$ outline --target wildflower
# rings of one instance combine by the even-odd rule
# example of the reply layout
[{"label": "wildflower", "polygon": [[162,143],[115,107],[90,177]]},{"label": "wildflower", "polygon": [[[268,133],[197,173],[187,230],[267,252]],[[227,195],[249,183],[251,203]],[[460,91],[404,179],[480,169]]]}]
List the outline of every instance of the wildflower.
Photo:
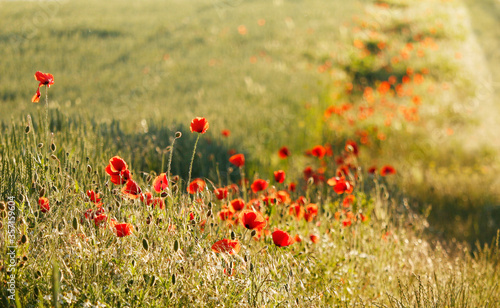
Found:
[{"label": "wildflower", "polygon": [[333,177],[327,181],[327,184],[333,187],[333,189],[337,194],[348,193],[352,193],[353,190],[353,186],[351,185],[349,181],[345,180],[345,178],[341,177]]},{"label": "wildflower", "polygon": [[304,207],[297,203],[295,203],[291,205],[289,209],[289,214],[293,216],[295,216],[296,220],[300,220],[304,215],[305,212]]},{"label": "wildflower", "polygon": [[236,254],[240,251],[240,245],[238,241],[236,240],[224,239],[218,241],[212,245],[212,251],[216,252],[217,253],[227,253],[231,255]]},{"label": "wildflower", "polygon": [[88,190],[87,192],[87,196],[90,198],[91,202],[95,203],[99,203],[101,200],[99,193],[97,193],[92,190]]},{"label": "wildflower", "polygon": [[343,200],[342,204],[344,208],[348,208],[349,207],[353,204],[355,200],[355,196],[353,195],[347,195]]},{"label": "wildflower", "polygon": [[282,170],[277,170],[279,171],[274,171],[274,175],[275,181],[279,183],[283,183],[285,180],[285,172]]},{"label": "wildflower", "polygon": [[223,221],[229,220],[233,218],[234,212],[229,208],[225,208],[227,209],[222,209],[219,213],[219,218]]},{"label": "wildflower", "polygon": [[227,137],[229,137],[231,132],[229,131],[231,130],[225,129],[221,131],[222,136]]},{"label": "wildflower", "polygon": [[260,191],[265,190],[268,186],[268,182],[262,179],[257,179],[252,183],[251,188],[254,193],[256,193]]},{"label": "wildflower", "polygon": [[318,206],[315,204],[311,203],[306,206],[304,216],[305,220],[309,222],[312,221],[315,216],[317,216],[318,212]]},{"label": "wildflower", "polygon": [[356,156],[358,156],[359,152],[359,148],[356,142],[352,140],[349,140],[346,142],[345,149],[346,152],[354,154]]},{"label": "wildflower", "polygon": [[294,240],[293,239],[287,232],[277,229],[272,233],[272,238],[275,245],[279,247],[285,247],[290,245],[293,244]]},{"label": "wildflower", "polygon": [[50,211],[49,201],[48,199],[44,197],[40,197],[38,201],[39,205],[40,205],[40,209],[42,213],[45,213]]},{"label": "wildflower", "polygon": [[153,186],[154,190],[158,193],[160,193],[165,190],[168,186],[168,181],[166,173],[161,173],[161,174],[157,176],[153,182]]},{"label": "wildflower", "polygon": [[128,166],[126,162],[122,158],[118,156],[113,156],[109,161],[109,163],[105,169],[106,173],[108,173],[111,177],[111,182],[117,185],[122,184],[124,184],[127,180],[131,179],[131,174],[129,170],[128,171]]},{"label": "wildflower", "polygon": [[38,103],[41,95],[40,94],[39,88],[44,85],[48,87],[49,87],[54,84],[54,79],[53,75],[48,73],[46,74],[39,71],[37,71],[34,76],[36,80],[40,82],[36,93],[33,97],[32,100],[33,103]]},{"label": "wildflower", "polygon": [[326,152],[326,150],[322,145],[318,145],[316,146],[310,150],[310,154],[313,156],[318,157],[320,159],[321,159],[325,156]]},{"label": "wildflower", "polygon": [[133,180],[131,179],[129,179],[121,190],[123,194],[124,194],[131,199],[135,199],[139,197],[140,197],[142,191],[138,184]]},{"label": "wildflower", "polygon": [[318,243],[319,241],[319,237],[317,236],[318,235],[312,234],[311,233],[310,238],[313,243]]},{"label": "wildflower", "polygon": [[281,159],[284,159],[290,156],[291,154],[289,149],[287,148],[289,147],[284,146],[280,148],[278,154]]},{"label": "wildflower", "polygon": [[382,167],[380,171],[380,175],[383,176],[391,175],[396,174],[396,172],[395,168],[389,165],[386,165]]},{"label": "wildflower", "polygon": [[251,210],[247,210],[240,213],[240,220],[241,222],[245,227],[246,228],[251,230],[256,229],[261,229],[265,227],[266,223],[266,221],[262,215],[258,212],[256,212]]},{"label": "wildflower", "polygon": [[202,192],[205,188],[206,184],[204,180],[199,178],[197,178],[192,181],[187,188],[187,192],[191,194],[194,194],[198,192]]},{"label": "wildflower", "polygon": [[288,185],[288,189],[292,192],[295,192],[296,190],[296,186],[297,184],[293,182]]},{"label": "wildflower", "polygon": [[241,167],[244,166],[245,162],[245,158],[244,154],[235,154],[229,158],[229,162],[237,167]]},{"label": "wildflower", "polygon": [[191,132],[195,132],[203,134],[208,130],[209,126],[209,124],[206,118],[201,117],[197,117],[193,119],[190,126],[190,130]]},{"label": "wildflower", "polygon": [[102,223],[107,221],[108,217],[108,216],[104,214],[101,214],[94,217],[94,222],[96,226],[98,226],[102,224]]},{"label": "wildflower", "polygon": [[243,209],[245,205],[245,201],[239,198],[231,201],[230,206],[234,211],[239,211]]},{"label": "wildflower", "polygon": [[218,200],[222,200],[226,198],[227,198],[228,194],[228,189],[226,188],[216,188],[218,189],[214,189],[214,193],[216,197]]},{"label": "wildflower", "polygon": [[120,237],[128,236],[128,235],[132,234],[133,228],[133,227],[131,224],[127,223],[122,223],[116,224],[115,222],[114,226],[116,233],[117,236]]}]

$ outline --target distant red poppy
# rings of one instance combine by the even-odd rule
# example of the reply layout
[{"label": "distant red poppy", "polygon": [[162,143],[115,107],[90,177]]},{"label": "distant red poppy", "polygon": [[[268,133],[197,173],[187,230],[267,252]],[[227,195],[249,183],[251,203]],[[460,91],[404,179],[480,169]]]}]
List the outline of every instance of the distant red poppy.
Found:
[{"label": "distant red poppy", "polygon": [[230,131],[231,130],[225,129],[221,131],[222,136],[227,137],[229,137],[231,133]]},{"label": "distant red poppy", "polygon": [[241,222],[245,228],[252,230],[255,229],[261,229],[265,227],[266,223],[266,221],[264,217],[260,213],[250,210],[246,210],[242,212],[241,212],[239,217]]},{"label": "distant red poppy", "polygon": [[234,155],[229,158],[229,162],[237,167],[241,167],[244,166],[245,162],[245,158],[244,154],[238,154]]},{"label": "distant red poppy", "polygon": [[320,239],[319,238],[317,235],[313,234],[312,235],[311,233],[310,238],[313,243],[318,243]]},{"label": "distant red poppy", "polygon": [[191,194],[194,194],[198,192],[202,192],[205,188],[206,184],[204,180],[199,178],[197,178],[192,181],[187,188],[187,192]]},{"label": "distant red poppy", "polygon": [[165,207],[165,202],[163,198],[154,198],[151,203],[154,209],[157,205],[160,209],[164,209]]},{"label": "distant red poppy", "polygon": [[219,218],[223,221],[225,221],[233,218],[234,213],[231,209],[227,208],[226,209],[222,209],[219,213]]},{"label": "distant red poppy", "polygon": [[382,167],[380,171],[380,175],[383,176],[391,175],[396,174],[396,169],[393,167],[389,165],[386,165]]},{"label": "distant red poppy", "polygon": [[344,208],[348,208],[349,207],[353,204],[355,200],[355,196],[353,195],[347,195],[343,200],[342,204]]},{"label": "distant red poppy", "polygon": [[190,126],[190,130],[191,132],[195,132],[203,134],[208,130],[209,126],[209,124],[206,118],[201,117],[197,117],[193,119]]},{"label": "distant red poppy", "polygon": [[44,85],[48,87],[49,87],[54,84],[54,78],[52,74],[47,73],[43,73],[39,71],[37,71],[34,76],[37,81],[39,81],[39,85],[36,94],[32,97],[32,102],[37,103],[39,102],[40,94],[39,88]]},{"label": "distant red poppy", "polygon": [[352,140],[349,140],[346,142],[345,149],[346,152],[354,154],[356,156],[358,156],[359,152],[359,148],[356,142]]},{"label": "distant red poppy", "polygon": [[214,193],[216,197],[218,200],[222,200],[226,198],[227,198],[228,194],[228,189],[223,187],[224,188],[218,188],[214,189]]},{"label": "distant red poppy", "polygon": [[44,213],[48,212],[50,211],[49,200],[45,197],[40,197],[38,201],[40,208],[41,212]]},{"label": "distant red poppy", "polygon": [[231,255],[236,254],[240,251],[240,245],[238,241],[236,240],[224,239],[218,241],[212,245],[212,251],[216,252],[217,253],[227,253]]},{"label": "distant red poppy", "polygon": [[138,184],[135,181],[131,179],[128,179],[121,191],[124,194],[131,199],[135,199],[139,197],[140,197],[142,191]]},{"label": "distant red poppy", "polygon": [[154,190],[158,193],[160,193],[165,190],[168,186],[168,181],[166,173],[162,173],[156,177],[153,182],[153,186]]},{"label": "distant red poppy", "polygon": [[275,181],[279,183],[283,183],[285,180],[285,172],[282,170],[277,170],[279,171],[274,171],[274,175]]},{"label": "distant red poppy", "polygon": [[268,182],[262,179],[257,179],[252,183],[251,188],[254,193],[256,193],[260,191],[265,190],[268,186]]},{"label": "distant red poppy", "polygon": [[293,182],[288,185],[288,189],[292,192],[295,192],[296,190],[296,186],[297,184]]},{"label": "distant red poppy", "polygon": [[316,146],[310,150],[310,154],[321,159],[325,156],[326,152],[326,150],[322,145],[318,145]]},{"label": "distant red poppy", "polygon": [[304,215],[305,212],[304,207],[297,203],[295,203],[291,205],[289,209],[289,214],[295,217],[297,219],[295,220],[300,220]]},{"label": "distant red poppy", "polygon": [[106,222],[108,218],[108,216],[104,214],[101,214],[94,217],[94,222],[96,226],[98,226],[102,224],[100,223]]},{"label": "distant red poppy", "polygon": [[95,203],[99,203],[101,200],[100,195],[92,190],[88,190],[87,193],[87,195],[91,201],[91,202]]},{"label": "distant red poppy", "polygon": [[278,200],[282,203],[287,203],[291,202],[290,194],[287,191],[281,190],[277,192],[277,196]]},{"label": "distant red poppy", "polygon": [[281,159],[285,159],[291,155],[290,150],[289,151],[288,147],[284,146],[280,148],[278,154]]},{"label": "distant red poppy", "polygon": [[352,225],[352,221],[348,218],[347,218],[343,220],[342,223],[344,227],[348,227]]},{"label": "distant red poppy", "polygon": [[312,221],[315,216],[317,216],[318,212],[318,206],[315,204],[311,203],[306,206],[304,216],[305,220],[309,222]]},{"label": "distant red poppy", "polygon": [[373,174],[375,174],[377,170],[377,167],[376,166],[372,166],[368,168],[368,173]]},{"label": "distant red poppy", "polygon": [[333,187],[333,189],[337,194],[348,193],[352,193],[353,190],[353,186],[351,185],[349,181],[345,180],[345,178],[341,177],[333,177],[327,181],[327,184]]},{"label": "distant red poppy", "polygon": [[290,245],[293,244],[294,240],[293,239],[287,232],[277,229],[272,233],[272,238],[275,245],[279,247],[285,247]]},{"label": "distant red poppy", "polygon": [[300,243],[301,241],[302,243],[302,239],[301,238],[297,233],[294,238],[294,242]]},{"label": "distant red poppy", "polygon": [[120,237],[128,236],[128,235],[132,234],[133,228],[133,227],[131,224],[127,223],[121,223],[119,224],[114,224],[114,226],[116,233],[117,236]]},{"label": "distant red poppy", "polygon": [[231,206],[235,211],[239,211],[243,209],[245,205],[245,201],[239,198],[231,201]]}]

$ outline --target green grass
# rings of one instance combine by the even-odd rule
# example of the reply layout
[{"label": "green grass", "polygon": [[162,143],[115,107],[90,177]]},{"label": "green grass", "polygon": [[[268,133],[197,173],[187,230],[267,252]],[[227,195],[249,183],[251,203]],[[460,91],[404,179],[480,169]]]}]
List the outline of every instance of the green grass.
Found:
[{"label": "green grass", "polygon": [[[18,243],[17,289],[19,306],[56,306],[57,293],[62,307],[103,304],[107,307],[159,307],[206,306],[279,307],[367,306],[388,307],[489,307],[498,302],[498,185],[494,183],[498,168],[498,149],[492,139],[498,109],[486,100],[481,78],[490,71],[480,55],[462,3],[455,1],[330,1],[177,1],[166,4],[156,0],[133,2],[0,2],[0,51],[6,61],[0,62],[0,100],[4,106],[0,139],[0,191],[3,201],[12,195],[17,200],[17,232],[28,240]],[[290,194],[294,202],[302,195],[319,206],[319,214],[311,223],[289,216],[290,202],[274,205],[261,202],[260,209],[269,219],[267,232],[278,228],[300,236],[303,242],[279,249],[265,233],[257,242],[242,225],[228,228],[218,215],[227,202],[215,199],[212,189],[239,182],[241,175],[228,161],[231,150],[246,154],[245,172],[251,183],[256,178],[273,179],[273,170],[285,169],[288,182],[298,182],[298,191]],[[152,192],[152,178],[170,168],[181,179],[169,182],[164,211],[124,197],[103,170],[114,155],[124,157],[141,189]],[[302,173],[305,166],[324,167],[326,179],[333,177],[339,164],[334,159],[343,155],[354,167],[350,179],[355,183],[353,213],[366,215],[368,221],[355,220],[350,228],[343,225],[342,198],[324,183],[307,182]],[[85,193],[90,189],[100,192],[106,215],[119,221],[133,224],[132,235],[118,239],[110,226],[98,228],[83,213],[94,206]],[[207,117],[211,128],[200,138],[193,166],[193,177],[207,178],[208,188],[195,197],[184,193],[196,134],[189,132],[188,124],[195,115]],[[49,90],[49,130],[55,134],[46,137],[44,91],[39,105],[29,102],[37,87],[32,75],[38,70],[55,74],[55,83]],[[387,94],[388,105],[376,88],[391,76],[400,84],[410,68],[424,75],[423,83],[409,82],[412,94]],[[12,305],[6,289],[6,233],[2,232],[0,307]],[[240,240],[242,250],[235,255],[213,253],[210,246],[224,237]],[[301,154],[318,144],[330,144],[335,155],[321,160]],[[230,197],[275,198],[275,190],[285,190],[287,186],[270,180],[271,188],[261,195],[250,192],[233,193]],[[398,175],[383,177],[366,174],[368,166],[395,165]],[[364,144],[359,157],[354,159],[344,151],[345,140],[352,139]],[[407,118],[402,110],[412,107],[412,96],[420,95],[419,122]],[[325,109],[347,103],[353,107],[344,114],[324,118]],[[49,197],[51,212],[42,214],[37,201],[40,196]],[[280,161],[276,151],[284,145],[291,147],[292,157]],[[392,61],[411,43],[410,58]],[[0,209],[2,228],[7,232],[7,211]],[[373,107],[373,114],[361,119],[359,109]],[[367,86],[374,88],[374,101],[363,94]],[[170,158],[175,132],[183,133],[173,147],[172,162]],[[221,137],[221,129],[231,129],[230,138]],[[354,46],[359,39],[371,53]],[[320,237],[318,244],[309,240],[312,233]],[[393,114],[391,125],[385,125],[388,112]],[[480,13],[471,10],[474,26]],[[247,34],[238,33],[238,26],[245,25]],[[439,47],[425,46],[427,37]],[[425,50],[425,56],[416,56],[419,49]],[[387,48],[378,48],[379,41],[387,44]]]}]

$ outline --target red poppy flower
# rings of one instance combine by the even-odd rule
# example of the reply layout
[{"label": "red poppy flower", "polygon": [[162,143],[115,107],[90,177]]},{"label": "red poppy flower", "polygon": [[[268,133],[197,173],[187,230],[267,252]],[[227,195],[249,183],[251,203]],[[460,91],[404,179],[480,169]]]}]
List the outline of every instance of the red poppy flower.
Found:
[{"label": "red poppy flower", "polygon": [[353,195],[347,195],[343,200],[343,202],[342,203],[344,208],[348,208],[349,207],[353,204],[355,200],[355,196]]},{"label": "red poppy flower", "polygon": [[251,188],[254,193],[256,193],[260,191],[265,190],[268,186],[268,182],[262,179],[257,179],[252,183]]},{"label": "red poppy flower", "polygon": [[48,199],[44,197],[40,197],[38,201],[40,208],[40,209],[42,213],[46,213],[46,212],[50,211],[49,201]]},{"label": "red poppy flower", "polygon": [[240,245],[238,241],[236,240],[224,239],[219,241],[218,241],[212,245],[212,251],[213,251],[217,253],[227,253],[231,255],[236,254],[240,251]]},{"label": "red poppy flower", "polygon": [[87,196],[90,198],[91,202],[98,203],[101,201],[100,195],[97,193],[96,193],[92,190],[88,190],[87,192]]},{"label": "red poppy flower", "polygon": [[343,220],[342,223],[344,227],[347,227],[352,225],[352,221],[349,219],[347,218]]},{"label": "red poppy flower", "polygon": [[234,213],[231,209],[229,209],[225,208],[227,209],[222,209],[219,213],[219,218],[223,221],[229,220],[233,217]]},{"label": "red poppy flower", "polygon": [[274,175],[275,181],[279,183],[283,183],[285,180],[285,172],[282,170],[277,170],[279,171],[274,171]]},{"label": "red poppy flower", "polygon": [[302,240],[298,234],[296,234],[294,238],[294,242],[300,243],[301,241],[302,243]]},{"label": "red poppy flower", "polygon": [[34,103],[38,103],[40,99],[41,95],[39,88],[38,88],[35,95],[32,98],[32,102]]},{"label": "red poppy flower", "polygon": [[307,197],[306,199],[304,196],[299,196],[297,200],[295,201],[300,205],[304,205],[308,203]]},{"label": "red poppy flower", "polygon": [[300,220],[304,215],[304,207],[299,204],[295,203],[291,205],[289,209],[289,214],[293,216],[295,216],[296,220]]},{"label": "red poppy flower", "polygon": [[221,131],[222,136],[227,137],[229,137],[231,132],[227,129],[225,129]]},{"label": "red poppy flower", "polygon": [[157,205],[160,209],[164,209],[165,207],[165,203],[163,199],[161,198],[154,198],[151,203],[154,209]]},{"label": "red poppy flower", "polygon": [[282,203],[287,203],[291,202],[291,199],[289,193],[286,191],[282,190],[277,192],[277,196],[278,200]]},{"label": "red poppy flower", "polygon": [[337,194],[348,193],[352,193],[353,190],[353,186],[351,185],[349,181],[345,180],[345,178],[341,177],[333,177],[327,181],[327,184],[333,187],[333,189]]},{"label": "red poppy flower", "polygon": [[356,142],[352,140],[349,140],[346,142],[345,149],[346,152],[354,154],[356,156],[358,156],[359,152],[359,148]]},{"label": "red poppy flower", "polygon": [[260,229],[264,228],[266,224],[266,220],[264,218],[260,213],[250,210],[246,210],[242,212],[241,211],[240,217],[239,215],[240,221],[245,227],[246,228],[251,230],[256,229]]},{"label": "red poppy flower", "polygon": [[324,157],[326,153],[326,149],[321,145],[317,145],[310,151],[311,155],[312,155],[321,159]]},{"label": "red poppy flower", "polygon": [[131,199],[135,199],[139,197],[140,197],[142,191],[138,184],[133,180],[131,179],[129,179],[121,190],[123,194],[124,194]]},{"label": "red poppy flower", "polygon": [[111,182],[117,185],[124,184],[127,180],[131,179],[131,175],[129,169],[128,171],[128,166],[124,160],[120,157],[118,156],[114,156],[114,157],[110,159],[108,166],[105,169],[106,173],[108,173],[111,177]]},{"label": "red poppy flower", "polygon": [[232,200],[230,204],[234,211],[239,211],[243,209],[245,205],[245,201],[239,198],[237,199]]},{"label": "red poppy flower", "polygon": [[296,190],[296,186],[297,184],[293,182],[288,185],[288,189],[292,192],[295,192]]},{"label": "red poppy flower", "polygon": [[214,193],[216,197],[218,200],[222,200],[226,198],[227,198],[228,194],[228,189],[226,188],[216,188],[218,189],[214,189]]},{"label": "red poppy flower", "polygon": [[285,159],[291,155],[291,153],[289,149],[287,148],[289,147],[284,146],[280,148],[278,154],[281,159]]},{"label": "red poppy flower", "polygon": [[148,205],[152,204],[153,200],[153,196],[151,192],[147,192],[140,195],[140,200]]},{"label": "red poppy flower", "polygon": [[272,238],[275,245],[279,247],[285,247],[290,245],[293,244],[294,240],[293,239],[287,232],[277,229],[272,234]]},{"label": "red poppy flower", "polygon": [[154,190],[158,193],[160,193],[165,190],[168,186],[168,180],[166,174],[167,173],[161,173],[161,174],[157,176],[153,182],[153,186]]},{"label": "red poppy flower", "polygon": [[312,221],[315,216],[317,216],[318,212],[318,208],[316,204],[311,203],[306,206],[304,216],[305,220],[309,222]]},{"label": "red poppy flower", "polygon": [[94,217],[94,222],[96,226],[102,225],[101,224],[102,222],[106,222],[108,218],[108,216],[104,214],[101,214]]},{"label": "red poppy flower", "polygon": [[375,174],[377,170],[377,167],[376,166],[372,166],[368,168],[368,173],[373,174]]},{"label": "red poppy flower", "polygon": [[36,93],[32,98],[32,102],[36,103],[39,102],[40,94],[39,88],[44,85],[48,87],[50,87],[50,85],[54,84],[54,79],[53,75],[48,73],[46,74],[39,71],[37,71],[34,76],[36,80],[40,82]]},{"label": "red poppy flower", "polygon": [[234,155],[229,158],[229,162],[237,167],[241,167],[244,166],[245,162],[245,158],[244,154],[238,154]]},{"label": "red poppy flower", "polygon": [[310,238],[313,243],[318,243],[319,241],[319,237],[317,236],[318,235],[312,234],[311,233]]},{"label": "red poppy flower", "polygon": [[385,165],[387,166],[383,166],[380,171],[380,175],[383,176],[391,175],[396,174],[396,172],[395,168],[389,165]]},{"label": "red poppy flower", "polygon": [[116,233],[117,236],[120,237],[128,236],[128,235],[132,234],[133,228],[134,227],[130,224],[128,223],[124,223],[116,224],[115,222],[114,226]]},{"label": "red poppy flower", "polygon": [[190,127],[191,132],[197,132],[203,134],[208,130],[209,126],[209,124],[206,118],[201,117],[197,117],[192,120]]},{"label": "red poppy flower", "polygon": [[197,178],[192,181],[187,188],[187,192],[190,194],[194,194],[198,192],[202,192],[205,188],[206,184],[204,180],[199,178]]}]

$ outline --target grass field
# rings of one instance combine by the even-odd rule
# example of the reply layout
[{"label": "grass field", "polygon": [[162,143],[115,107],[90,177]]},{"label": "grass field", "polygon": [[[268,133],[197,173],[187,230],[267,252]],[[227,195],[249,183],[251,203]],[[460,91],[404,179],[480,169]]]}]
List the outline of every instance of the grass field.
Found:
[{"label": "grass field", "polygon": [[[127,307],[336,307],[494,307],[498,301],[500,203],[498,173],[500,144],[497,140],[498,54],[493,29],[499,9],[497,2],[380,0],[374,1],[242,1],[92,1],[0,2],[0,101],[3,105],[0,147],[1,239],[0,306]],[[42,86],[39,104],[30,103],[38,82],[32,78],[36,70],[55,75],[52,87]],[[252,230],[244,220],[242,211],[229,203],[240,197],[252,215],[262,215],[263,225]],[[133,179],[119,183],[110,174],[123,167],[114,156],[124,159]],[[205,117],[210,124],[206,134],[189,131],[194,117]],[[190,179],[203,178],[206,188],[189,193]],[[239,169],[229,158],[236,153],[244,154],[247,162]],[[286,244],[278,243],[276,230],[285,231],[294,239]],[[157,188],[155,178],[165,172],[168,186]],[[215,244],[221,239],[234,241],[234,250]],[[288,158],[280,158],[277,151],[285,145],[291,152]],[[279,169],[287,175],[283,183],[273,173]],[[15,242],[16,257],[7,254]],[[268,184],[257,190],[260,178]],[[15,241],[8,234],[15,229]]]}]

